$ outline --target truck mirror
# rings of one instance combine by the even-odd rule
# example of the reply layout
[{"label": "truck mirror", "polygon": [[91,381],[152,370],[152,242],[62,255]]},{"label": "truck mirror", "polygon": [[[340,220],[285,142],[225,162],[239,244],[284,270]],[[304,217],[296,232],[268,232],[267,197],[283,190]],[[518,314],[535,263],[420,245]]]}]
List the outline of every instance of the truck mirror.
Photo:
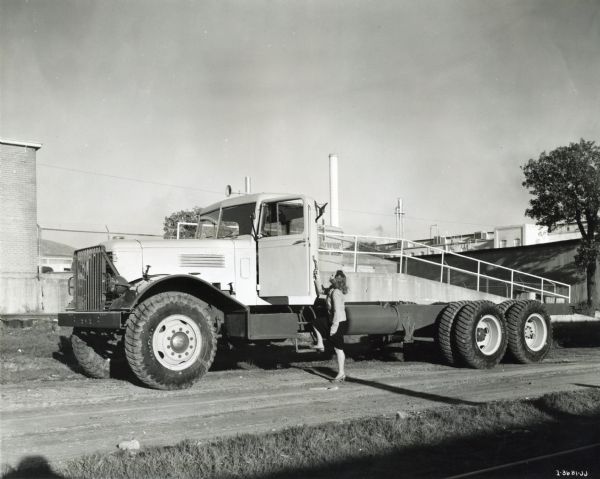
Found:
[{"label": "truck mirror", "polygon": [[261,236],[258,232],[255,223],[256,216],[254,212],[250,215],[251,225],[251,234],[254,240],[257,241]]},{"label": "truck mirror", "polygon": [[317,223],[320,218],[322,217],[325,212],[326,206],[329,204],[327,203],[322,204],[324,205],[319,205],[315,200],[315,208],[317,215],[315,219],[315,223]]}]

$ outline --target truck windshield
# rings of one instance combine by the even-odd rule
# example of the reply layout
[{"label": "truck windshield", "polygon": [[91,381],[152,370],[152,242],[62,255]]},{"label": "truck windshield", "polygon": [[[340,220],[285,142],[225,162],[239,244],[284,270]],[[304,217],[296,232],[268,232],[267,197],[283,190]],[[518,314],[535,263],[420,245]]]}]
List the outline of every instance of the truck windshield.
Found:
[{"label": "truck windshield", "polygon": [[200,218],[197,233],[197,238],[228,238],[252,233],[252,218],[255,212],[256,203],[250,203],[224,208],[203,214]]},{"label": "truck windshield", "polygon": [[217,228],[219,218],[220,210],[216,210],[204,214],[200,217],[196,234],[196,238],[200,239],[211,238],[216,238]]}]

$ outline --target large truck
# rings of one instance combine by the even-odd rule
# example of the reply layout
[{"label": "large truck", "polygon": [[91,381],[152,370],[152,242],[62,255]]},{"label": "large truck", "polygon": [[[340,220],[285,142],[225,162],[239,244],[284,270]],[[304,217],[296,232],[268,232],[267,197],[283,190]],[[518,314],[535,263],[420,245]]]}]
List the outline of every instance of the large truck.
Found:
[{"label": "large truck", "polygon": [[568,285],[403,239],[362,237],[322,224],[323,208],[306,195],[261,193],[229,198],[202,209],[194,240],[115,240],[75,251],[69,288],[73,299],[66,311],[58,315],[59,325],[72,327],[72,349],[83,371],[91,377],[106,378],[117,368],[129,366],[136,377],[147,386],[160,389],[187,388],[209,371],[215,355],[218,338],[231,343],[294,340],[311,329],[311,323],[327,312],[318,299],[312,276],[316,267],[324,278],[340,268],[346,272],[350,289],[346,297],[347,335],[371,335],[383,344],[393,338],[405,341],[425,340],[438,342],[443,358],[451,365],[478,368],[493,368],[507,354],[520,363],[542,361],[551,346],[552,328],[550,314],[567,312],[571,289]]}]

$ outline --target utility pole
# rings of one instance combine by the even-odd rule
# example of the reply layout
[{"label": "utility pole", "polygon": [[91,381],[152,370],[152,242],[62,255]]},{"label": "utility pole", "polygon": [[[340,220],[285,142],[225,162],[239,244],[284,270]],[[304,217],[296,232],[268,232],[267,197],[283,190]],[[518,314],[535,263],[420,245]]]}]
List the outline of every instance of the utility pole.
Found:
[{"label": "utility pole", "polygon": [[395,209],[396,221],[396,238],[404,238],[404,228],[403,219],[404,215],[403,206],[403,198],[397,198],[397,205]]}]

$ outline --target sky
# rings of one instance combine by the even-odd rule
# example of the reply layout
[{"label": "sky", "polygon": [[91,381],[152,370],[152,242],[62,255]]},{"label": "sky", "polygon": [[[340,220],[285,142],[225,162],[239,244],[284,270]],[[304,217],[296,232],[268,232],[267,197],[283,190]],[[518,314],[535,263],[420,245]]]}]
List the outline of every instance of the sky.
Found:
[{"label": "sky", "polygon": [[[600,142],[600,0],[400,0],[396,1],[152,0],[0,0],[0,137],[44,144],[37,154],[38,222],[41,227],[161,234],[164,217],[178,210],[208,205],[225,198],[226,185],[243,192],[245,176],[251,176],[253,192],[302,192],[321,202],[329,201],[328,154],[339,156],[340,222],[347,233],[394,236],[396,198],[403,198],[405,238],[427,238],[433,230],[448,236],[531,221],[523,216],[529,200],[520,167],[530,158],[583,138]],[[93,235],[45,232],[43,236],[80,247],[98,241]]]}]

